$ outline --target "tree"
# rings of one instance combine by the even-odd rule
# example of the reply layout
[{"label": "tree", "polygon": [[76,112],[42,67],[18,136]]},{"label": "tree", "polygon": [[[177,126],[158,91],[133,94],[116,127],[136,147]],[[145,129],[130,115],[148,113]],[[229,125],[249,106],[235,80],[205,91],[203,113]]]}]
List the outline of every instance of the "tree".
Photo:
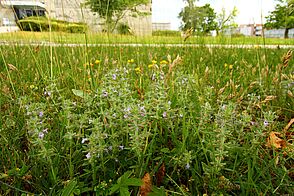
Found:
[{"label": "tree", "polygon": [[187,0],[188,4],[187,6],[183,8],[181,12],[179,13],[179,17],[182,21],[181,29],[185,31],[192,28],[195,33],[200,34],[207,34],[211,31],[216,29],[217,24],[215,20],[216,18],[216,13],[215,13],[213,8],[211,8],[209,4],[207,4],[203,6],[196,6],[193,0]]},{"label": "tree", "polygon": [[125,16],[127,12],[134,12],[142,15],[147,13],[145,13],[139,12],[136,8],[137,6],[146,4],[150,2],[150,0],[86,0],[86,5],[89,6],[92,11],[98,14],[101,18],[105,19],[105,23],[107,27],[107,31],[109,32],[113,32],[117,25],[120,20]]},{"label": "tree", "polygon": [[238,13],[238,11],[236,7],[234,7],[232,11],[229,12],[229,14],[227,14],[225,8],[222,8],[221,12],[217,17],[217,26],[216,31],[218,36],[220,32],[222,32],[227,29],[234,28],[238,26],[234,21]]},{"label": "tree", "polygon": [[284,38],[288,38],[289,37],[288,34],[290,29],[293,28],[294,28],[294,0],[279,0],[280,3],[276,5],[275,10],[271,12],[269,16],[266,17],[266,20],[265,27],[270,29],[277,28],[284,28],[285,30],[284,34]]}]

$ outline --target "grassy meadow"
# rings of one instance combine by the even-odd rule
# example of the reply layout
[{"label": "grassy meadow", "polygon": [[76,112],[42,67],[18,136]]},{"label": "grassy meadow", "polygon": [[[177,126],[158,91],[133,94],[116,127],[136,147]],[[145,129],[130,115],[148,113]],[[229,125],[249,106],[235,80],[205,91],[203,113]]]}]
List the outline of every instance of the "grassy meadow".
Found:
[{"label": "grassy meadow", "polygon": [[[239,195],[289,195],[294,192],[293,128],[294,108],[294,68],[291,53],[284,49],[268,49],[259,47],[243,49],[238,48],[176,47],[169,46],[155,47],[69,47],[25,46],[10,45],[0,47],[0,188],[0,195],[148,195]],[[175,43],[172,39],[162,38],[137,38],[139,43]],[[39,39],[25,37],[36,41],[62,38],[65,35],[28,34],[26,36],[35,36]],[[72,37],[58,42],[83,43],[84,38]],[[224,40],[232,44],[257,44],[244,38],[238,41]],[[96,35],[95,39],[89,38],[88,43],[103,43],[108,40]],[[7,34],[5,40],[22,40],[21,34]],[[265,40],[271,44],[287,44],[286,40]],[[114,42],[128,42],[126,38],[113,37]],[[203,43],[211,43],[203,38]],[[197,42],[190,38],[189,43]]]},{"label": "grassy meadow", "polygon": [[152,44],[213,44],[254,45],[293,45],[293,39],[286,39],[276,38],[264,39],[261,37],[247,37],[243,36],[235,37],[217,36],[219,37],[203,36],[199,36],[191,37],[184,43],[182,36],[141,36],[123,35],[115,34],[97,33],[87,32],[85,36],[85,34],[73,33],[51,32],[29,32],[19,31],[21,32],[8,33],[4,33],[0,34],[0,42],[4,40],[9,43],[11,42],[24,43],[42,43],[46,42],[61,43],[80,43],[84,44],[86,39],[88,44],[98,44],[129,43]]}]

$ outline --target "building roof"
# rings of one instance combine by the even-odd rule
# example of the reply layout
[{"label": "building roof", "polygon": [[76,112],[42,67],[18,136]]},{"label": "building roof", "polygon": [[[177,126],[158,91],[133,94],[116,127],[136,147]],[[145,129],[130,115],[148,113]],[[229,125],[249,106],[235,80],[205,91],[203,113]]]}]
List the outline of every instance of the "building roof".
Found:
[{"label": "building roof", "polygon": [[45,10],[45,4],[41,3],[42,2],[32,1],[25,1],[9,0],[3,0],[1,1],[0,1],[3,6],[21,6],[36,7],[44,8]]}]

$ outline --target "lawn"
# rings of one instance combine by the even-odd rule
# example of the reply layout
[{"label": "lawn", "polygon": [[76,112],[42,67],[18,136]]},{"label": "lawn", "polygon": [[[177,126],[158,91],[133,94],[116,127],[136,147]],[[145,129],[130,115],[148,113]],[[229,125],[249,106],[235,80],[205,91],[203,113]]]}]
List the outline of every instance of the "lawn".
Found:
[{"label": "lawn", "polygon": [[[58,32],[23,32],[5,33],[0,35],[0,41],[5,40],[9,42],[33,43],[40,42],[69,43],[84,43],[87,41],[88,44],[97,44],[120,43],[129,43],[152,44],[180,44],[184,43],[183,38],[179,36],[174,36],[170,37],[166,36],[141,36],[119,35],[110,35],[98,33],[93,33],[89,32],[85,34],[62,33]],[[196,37],[190,37],[184,44],[219,44],[258,45],[293,45],[294,42],[293,39],[268,38],[264,39],[261,37],[221,37],[200,36]]]},{"label": "lawn", "polygon": [[[111,47],[73,47],[13,46],[0,46],[0,153],[0,194],[5,195],[37,194],[48,195],[133,195],[149,193],[149,195],[278,195],[293,193],[294,164],[293,157],[293,127],[291,123],[294,116],[294,68],[291,53],[283,49],[267,49],[258,47],[249,49],[193,47]],[[123,43],[137,41],[145,43],[182,43],[181,38],[159,38],[119,37],[108,39],[94,36],[87,39],[91,43],[118,42]],[[50,40],[47,34],[18,34],[14,37],[4,37],[9,40]],[[67,34],[57,35],[53,34],[51,39],[57,42],[78,42],[83,43],[84,35],[72,36]],[[242,38],[244,42],[231,39],[230,43],[249,44],[261,44],[263,40]],[[265,40],[272,44],[287,44],[286,40]],[[193,44],[196,38],[189,41]]]}]

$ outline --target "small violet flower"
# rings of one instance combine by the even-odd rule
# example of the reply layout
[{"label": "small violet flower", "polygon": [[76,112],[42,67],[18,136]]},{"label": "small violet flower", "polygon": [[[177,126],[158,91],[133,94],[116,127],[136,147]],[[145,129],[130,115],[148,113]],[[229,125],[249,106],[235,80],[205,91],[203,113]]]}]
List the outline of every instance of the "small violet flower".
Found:
[{"label": "small violet flower", "polygon": [[263,123],[266,128],[269,124],[269,123],[266,119]]},{"label": "small violet flower", "polygon": [[107,91],[103,91],[102,94],[103,97],[108,97],[108,92]]},{"label": "small violet flower", "polygon": [[116,74],[113,74],[112,77],[113,80],[116,80],[117,77]]},{"label": "small violet flower", "polygon": [[167,116],[167,112],[163,112],[162,116],[164,117],[162,118],[166,118]]},{"label": "small violet flower", "polygon": [[39,139],[43,139],[45,135],[43,132],[40,132],[38,135]]},{"label": "small violet flower", "polygon": [[39,113],[39,117],[43,117],[44,114],[41,110]]}]

